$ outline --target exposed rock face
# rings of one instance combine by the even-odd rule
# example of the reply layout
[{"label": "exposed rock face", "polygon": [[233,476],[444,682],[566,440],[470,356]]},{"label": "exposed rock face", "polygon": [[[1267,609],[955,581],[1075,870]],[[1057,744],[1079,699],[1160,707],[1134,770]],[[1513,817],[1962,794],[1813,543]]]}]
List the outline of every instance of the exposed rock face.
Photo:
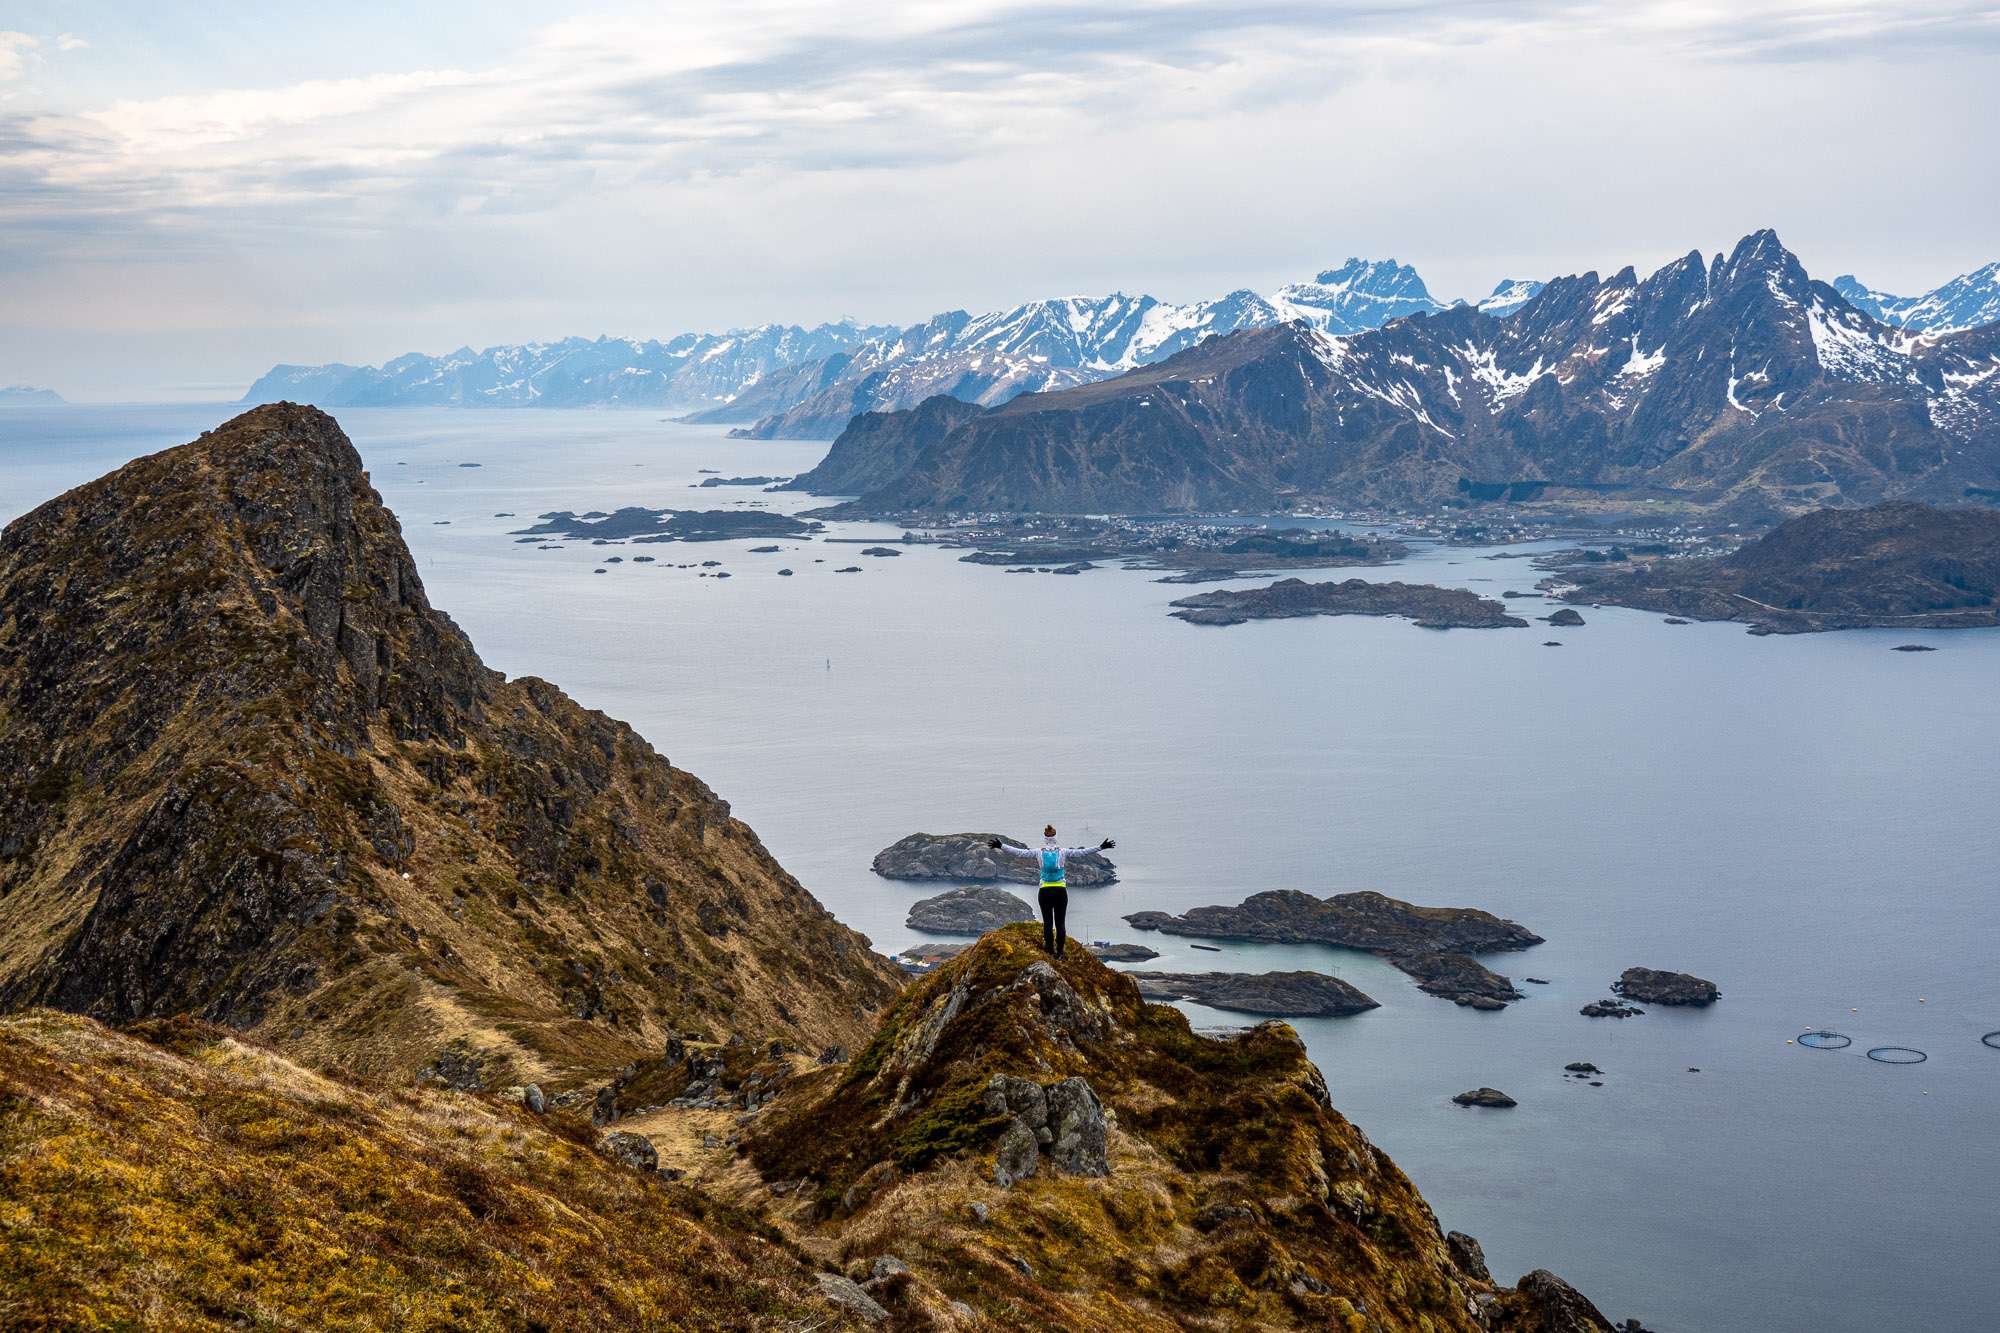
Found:
[{"label": "exposed rock face", "polygon": [[[1018,849],[1026,844],[997,834],[963,833],[944,835],[913,833],[877,853],[871,865],[874,872],[887,878],[911,880],[946,880],[975,883],[998,881],[1039,884],[1038,862],[994,850],[987,844],[996,837]],[[1066,867],[1066,881],[1070,887],[1093,887],[1116,882],[1115,866],[1099,851],[1069,858]]]},{"label": "exposed rock face", "polygon": [[645,1171],[657,1171],[659,1166],[658,1153],[653,1143],[644,1135],[622,1131],[615,1131],[605,1135],[601,1145],[604,1152],[631,1167]]},{"label": "exposed rock face", "polygon": [[1572,608],[1561,608],[1543,619],[1550,625],[1556,627],[1575,627],[1584,625],[1585,621],[1581,614]]},{"label": "exposed rock face", "polygon": [[190,444],[137,460],[16,520],[0,543],[0,1003],[55,1005],[116,1021],[187,1012],[261,1032],[362,1069],[411,1076],[462,1037],[456,1060],[500,1084],[508,1068],[613,1069],[684,1027],[716,1024],[816,1042],[860,1040],[869,1014],[895,993],[896,974],[784,872],[723,801],[625,727],[532,677],[509,681],[484,667],[452,620],[431,607],[398,529],[334,420],[314,410],[279,404],[249,412]]},{"label": "exposed rock face", "polygon": [[1719,990],[1712,982],[1684,973],[1636,967],[1626,970],[1611,988],[1619,995],[1645,1003],[1702,1007],[1713,1003],[1719,996]]},{"label": "exposed rock face", "polygon": [[1125,919],[1137,928],[1199,938],[1236,939],[1282,943],[1317,943],[1381,953],[1450,951],[1470,953],[1521,950],[1544,941],[1520,925],[1477,909],[1421,907],[1371,891],[1336,894],[1323,899],[1295,890],[1273,890],[1255,894],[1236,907],[1198,907],[1178,916],[1152,911],[1126,915]]},{"label": "exposed rock face", "polygon": [[1579,1012],[1583,1016],[1597,1018],[1606,1017],[1623,1019],[1635,1016],[1643,1016],[1645,1011],[1620,1000],[1613,999],[1592,1002],[1582,1007]]},{"label": "exposed rock face", "polygon": [[1518,1105],[1517,1101],[1503,1092],[1489,1087],[1480,1087],[1454,1096],[1451,1100],[1456,1104],[1462,1106],[1501,1109],[1512,1108]]},{"label": "exposed rock face", "polygon": [[1219,973],[1175,974],[1152,972],[1129,972],[1147,999],[1185,999],[1214,1008],[1269,1017],[1313,1017],[1346,1016],[1379,1007],[1370,997],[1342,979],[1318,972],[1292,971],[1252,975]]},{"label": "exposed rock face", "polygon": [[979,935],[1007,924],[1034,919],[1037,913],[1025,901],[1006,891],[990,887],[969,887],[952,890],[912,905],[906,921],[907,928],[939,933]]},{"label": "exposed rock face", "polygon": [[1453,1231],[1446,1234],[1446,1244],[1455,1265],[1467,1275],[1480,1281],[1490,1281],[1491,1277],[1479,1242],[1473,1237],[1463,1232]]},{"label": "exposed rock face", "polygon": [[1196,625],[1225,626],[1256,620],[1328,615],[1402,616],[1412,619],[1418,627],[1431,629],[1527,627],[1527,620],[1508,614],[1504,605],[1466,590],[1395,582],[1372,582],[1359,579],[1315,583],[1287,578],[1258,589],[1220,589],[1173,601],[1174,617]]},{"label": "exposed rock face", "polygon": [[1537,1269],[1524,1276],[1518,1285],[1518,1292],[1526,1298],[1527,1307],[1540,1317],[1540,1327],[1547,1333],[1615,1333],[1611,1324],[1592,1304],[1565,1281],[1547,1270]]},{"label": "exposed rock face", "polygon": [[1942,508],[1900,501],[1867,509],[1824,509],[1795,518],[1726,556],[1641,563],[1629,568],[1564,570],[1564,577],[1575,584],[1565,597],[1669,613],[1678,619],[1744,621],[1775,634],[1864,627],[1955,628],[2000,625],[2000,511],[1984,508]]},{"label": "exposed rock face", "polygon": [[821,1273],[815,1276],[820,1293],[830,1303],[870,1324],[882,1323],[890,1318],[889,1312],[855,1281],[837,1274]]},{"label": "exposed rock face", "polygon": [[[1133,980],[1078,952],[1056,963],[1042,957],[1037,928],[1023,924],[994,932],[904,992],[868,1048],[847,1067],[807,1073],[748,1129],[744,1148],[766,1180],[805,1185],[787,1192],[796,1226],[813,1227],[876,1162],[897,1163],[901,1181],[840,1220],[841,1234],[908,1258],[913,1280],[1005,1327],[1102,1328],[1106,1299],[1119,1301],[1119,1326],[1167,1331],[1213,1320],[1217,1292],[1228,1291],[1232,1327],[1323,1329],[1362,1319],[1385,1333],[1468,1333],[1495,1328],[1538,1333],[1544,1327],[1535,1298],[1497,1287],[1447,1239],[1405,1176],[1331,1107],[1325,1084],[1290,1027],[1273,1022],[1220,1039],[1196,1035],[1177,1011],[1144,1003]],[[965,1166],[994,1183],[968,1201]]]}]

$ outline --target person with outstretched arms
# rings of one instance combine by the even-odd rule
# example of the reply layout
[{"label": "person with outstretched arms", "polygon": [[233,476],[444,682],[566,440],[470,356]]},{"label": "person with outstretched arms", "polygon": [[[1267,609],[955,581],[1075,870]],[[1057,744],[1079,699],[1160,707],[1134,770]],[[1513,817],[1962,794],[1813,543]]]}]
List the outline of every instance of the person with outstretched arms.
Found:
[{"label": "person with outstretched arms", "polygon": [[1044,827],[1044,844],[1039,848],[1011,845],[998,838],[989,839],[989,847],[1019,857],[1039,860],[1040,888],[1038,900],[1043,922],[1045,950],[1058,958],[1064,957],[1066,949],[1066,911],[1067,907],[1066,864],[1068,857],[1112,849],[1116,846],[1114,839],[1106,838],[1096,848],[1060,846],[1056,841],[1056,829],[1052,825]]}]

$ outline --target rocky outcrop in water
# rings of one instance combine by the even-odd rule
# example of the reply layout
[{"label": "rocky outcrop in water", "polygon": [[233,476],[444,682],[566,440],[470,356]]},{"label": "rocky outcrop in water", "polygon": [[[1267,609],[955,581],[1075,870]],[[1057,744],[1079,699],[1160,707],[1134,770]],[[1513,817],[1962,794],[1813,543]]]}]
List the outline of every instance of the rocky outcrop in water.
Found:
[{"label": "rocky outcrop in water", "polygon": [[1035,919],[1035,909],[1014,894],[993,887],[973,886],[953,890],[918,902],[911,907],[906,923],[907,928],[938,933],[978,935],[1007,924]]},{"label": "rocky outcrop in water", "polygon": [[1456,1104],[1461,1106],[1500,1109],[1514,1108],[1518,1105],[1517,1101],[1503,1092],[1490,1087],[1480,1087],[1454,1096],[1451,1100]]},{"label": "rocky outcrop in water", "polygon": [[1149,911],[1130,914],[1124,918],[1137,928],[1196,938],[1233,939],[1295,944],[1316,943],[1380,953],[1481,952],[1521,950],[1544,941],[1522,926],[1477,909],[1422,907],[1372,891],[1351,892],[1320,898],[1295,890],[1276,890],[1257,893],[1235,907],[1199,907],[1178,915]]},{"label": "rocky outcrop in water", "polygon": [[1213,1008],[1268,1017],[1325,1017],[1346,1016],[1379,1007],[1378,1003],[1342,979],[1318,972],[1292,971],[1260,974],[1131,972],[1141,994],[1150,999],[1187,1000]]},{"label": "rocky outcrop in water", "polygon": [[1527,627],[1527,620],[1508,614],[1503,604],[1462,589],[1443,589],[1435,586],[1351,579],[1336,583],[1283,579],[1265,587],[1245,590],[1221,589],[1173,601],[1174,617],[1196,625],[1225,626],[1256,620],[1348,615],[1409,617],[1420,629]]},{"label": "rocky outcrop in water", "polygon": [[1477,909],[1421,907],[1374,892],[1344,893],[1321,899],[1294,889],[1257,893],[1236,907],[1200,907],[1179,915],[1147,910],[1124,917],[1135,928],[1198,938],[1233,939],[1292,944],[1315,943],[1376,953],[1417,981],[1422,990],[1472,1008],[1496,1008],[1521,997],[1509,980],[1465,955],[1470,953],[1520,950],[1542,942],[1542,938],[1518,925]]},{"label": "rocky outcrop in water", "polygon": [[1719,990],[1712,982],[1684,973],[1636,967],[1626,970],[1611,988],[1615,993],[1632,1000],[1660,1005],[1705,1007],[1719,998]]},{"label": "rocky outcrop in water", "polygon": [[[877,853],[871,865],[875,873],[886,878],[909,880],[945,880],[975,883],[997,881],[1039,884],[1038,861],[992,849],[988,843],[996,837],[1018,849],[1026,844],[991,833],[964,833],[945,835],[914,833]],[[1116,881],[1115,866],[1102,852],[1094,851],[1067,860],[1067,882],[1070,887],[1095,887]]]},{"label": "rocky outcrop in water", "polygon": [[1502,1008],[1509,1002],[1522,998],[1521,993],[1507,977],[1494,972],[1467,955],[1448,952],[1396,952],[1383,953],[1384,960],[1412,978],[1425,993],[1452,1000],[1463,1007],[1492,1010]]}]

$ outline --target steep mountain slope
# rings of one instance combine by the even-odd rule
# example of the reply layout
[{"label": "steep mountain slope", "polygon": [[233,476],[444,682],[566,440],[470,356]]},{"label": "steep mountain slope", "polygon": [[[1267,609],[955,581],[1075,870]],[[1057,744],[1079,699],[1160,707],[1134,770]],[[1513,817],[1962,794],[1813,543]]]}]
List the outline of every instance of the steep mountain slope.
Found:
[{"label": "steep mountain slope", "polygon": [[898,441],[893,421],[874,427],[875,446],[915,456],[903,478],[861,497],[860,512],[932,509],[1115,511],[1282,505],[1302,498],[1392,505],[1530,498],[1567,490],[1567,499],[1655,500],[1755,519],[1839,501],[1870,502],[1898,495],[1952,497],[2000,482],[2000,327],[1918,339],[1874,321],[1808,275],[1772,232],[1756,232],[1710,265],[1693,253],[1640,281],[1633,272],[1558,278],[1504,320],[1464,306],[1338,339],[1297,324],[1231,335],[1117,379],[1056,394],[1023,397],[972,419],[920,450]]},{"label": "steep mountain slope", "polygon": [[279,365],[260,378],[241,400],[247,404],[292,400],[324,407],[412,405],[479,407],[626,405],[686,409],[727,404],[777,372],[833,356],[893,330],[845,321],[811,328],[771,325],[719,334],[684,334],[664,342],[601,338],[490,347],[480,352],[466,347],[440,357],[411,353],[377,367]]},{"label": "steep mountain slope", "polygon": [[1563,576],[1574,585],[1568,599],[1639,607],[1695,619],[1745,621],[1783,633],[1870,626],[1957,628],[2000,624],[2000,511],[1898,502],[1861,510],[1822,510],[1790,520],[1727,556],[1642,563],[1630,569],[1584,569]]},{"label": "steep mountain slope", "polygon": [[782,870],[722,800],[631,731],[532,677],[509,681],[484,667],[456,625],[430,606],[398,528],[333,419],[288,403],[252,410],[187,445],[137,460],[18,519],[0,537],[0,1004],[58,1006],[115,1021],[191,1012],[366,1071],[407,1074],[430,1064],[466,1083],[614,1068],[688,1026],[853,1043],[897,986],[894,972]]},{"label": "steep mountain slope", "polygon": [[1975,328],[2000,321],[2000,260],[1959,277],[1919,297],[1899,297],[1867,287],[1850,274],[1836,278],[1833,287],[1854,306],[1884,323],[1909,330],[1941,334]]},{"label": "steep mountain slope", "polygon": [[379,1089],[314,1071],[203,1023],[155,1019],[124,1035],[78,1017],[41,1011],[0,1020],[0,1310],[9,1329],[496,1329],[828,1327],[839,1314],[818,1298],[801,1258],[681,1190],[592,1149],[588,1127],[535,1116],[520,1108],[442,1090]]},{"label": "steep mountain slope", "polygon": [[1325,1083],[1290,1026],[1272,1022],[1225,1038],[1196,1035],[1178,1010],[1144,1002],[1134,981],[1078,951],[1060,962],[1041,954],[1037,928],[1027,924],[995,931],[907,991],[853,1064],[804,1075],[759,1116],[747,1139],[748,1157],[766,1179],[783,1183],[803,1245],[843,1262],[890,1252],[909,1261],[922,1290],[965,1302],[1000,1327],[1081,1329],[1280,1328],[1407,1330],[1609,1330],[1609,1323],[1582,1297],[1547,1273],[1533,1274],[1515,1291],[1494,1285],[1469,1238],[1446,1235],[1405,1175],[1334,1109]]}]

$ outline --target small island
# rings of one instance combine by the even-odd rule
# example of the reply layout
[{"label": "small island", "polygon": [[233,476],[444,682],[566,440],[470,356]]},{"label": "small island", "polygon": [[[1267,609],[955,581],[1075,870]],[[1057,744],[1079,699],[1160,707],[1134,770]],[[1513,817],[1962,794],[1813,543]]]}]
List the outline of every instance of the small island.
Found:
[{"label": "small island", "polygon": [[1496,1009],[1522,997],[1509,978],[1491,971],[1468,955],[1480,952],[1518,951],[1543,942],[1541,937],[1513,922],[1476,909],[1421,907],[1371,891],[1338,894],[1322,899],[1295,889],[1257,893],[1236,907],[1198,907],[1178,916],[1153,910],[1129,914],[1124,919],[1138,929],[1185,936],[1292,944],[1314,943],[1374,953],[1416,981],[1420,990],[1474,1009]]},{"label": "small island", "polygon": [[1527,627],[1527,620],[1508,614],[1504,605],[1467,590],[1397,582],[1371,582],[1359,579],[1314,584],[1293,577],[1255,589],[1210,591],[1173,601],[1171,615],[1193,625],[1226,626],[1256,620],[1349,615],[1409,617],[1420,629]]},{"label": "small island", "polygon": [[1660,1005],[1704,1007],[1715,1002],[1720,993],[1714,983],[1686,973],[1636,967],[1627,969],[1611,988],[1614,993],[1632,1000]]},{"label": "small island", "polygon": [[956,889],[915,903],[907,915],[906,928],[932,933],[979,935],[1012,923],[1034,919],[1036,914],[1026,901],[1007,891],[988,886],[976,886]]},{"label": "small island", "polygon": [[1155,1000],[1185,1000],[1217,1009],[1278,1018],[1347,1016],[1379,1007],[1377,1002],[1339,978],[1317,972],[1293,971],[1258,974],[1130,972],[1144,997]]},{"label": "small island", "polygon": [[[1018,849],[1025,846],[1021,841],[988,833],[961,833],[942,835],[915,832],[877,853],[872,862],[873,872],[886,878],[904,880],[939,880],[976,883],[998,881],[1039,884],[1038,861],[992,849],[988,844],[995,838]],[[1093,851],[1069,858],[1066,868],[1069,887],[1093,887],[1116,882],[1116,867],[1101,852]]]},{"label": "small island", "polygon": [[65,405],[67,401],[53,390],[27,385],[0,386],[0,408],[11,407],[44,407]]},{"label": "small island", "polygon": [[556,511],[540,514],[537,525],[513,531],[514,536],[554,536],[579,540],[606,541],[627,540],[639,543],[721,541],[751,538],[802,537],[823,530],[823,525],[761,510],[683,511],[626,507],[613,513]]}]

